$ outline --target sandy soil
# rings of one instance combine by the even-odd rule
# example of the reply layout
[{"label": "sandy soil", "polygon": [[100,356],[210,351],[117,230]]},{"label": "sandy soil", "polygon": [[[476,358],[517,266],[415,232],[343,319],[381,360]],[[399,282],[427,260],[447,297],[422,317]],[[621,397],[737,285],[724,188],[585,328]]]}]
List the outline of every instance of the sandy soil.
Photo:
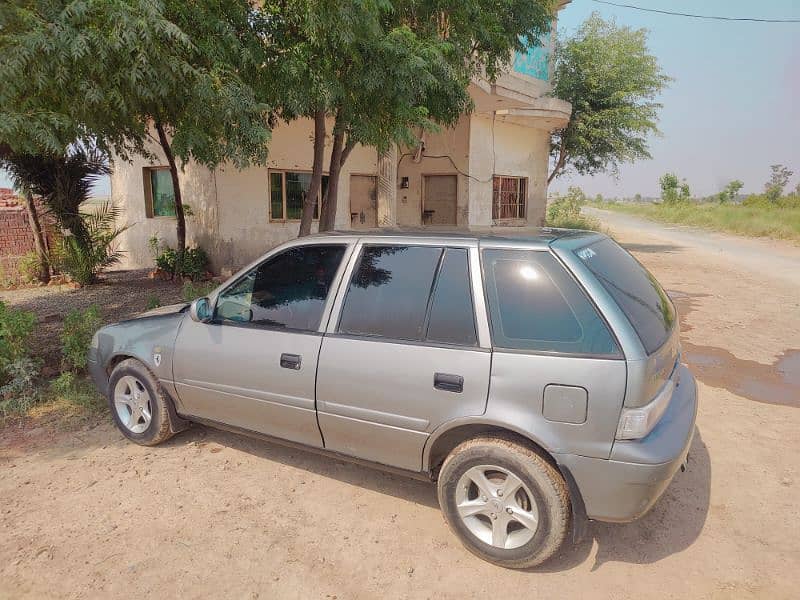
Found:
[{"label": "sandy soil", "polygon": [[0,598],[230,597],[235,598],[483,598],[499,595],[511,598],[796,598],[800,577],[800,517],[797,497],[800,466],[800,371],[795,352],[800,346],[800,295],[796,283],[712,249],[673,239],[668,228],[640,229],[608,219],[612,229],[674,294],[680,307],[688,360],[700,377],[699,424],[687,472],[678,475],[658,505],[639,522],[623,525],[591,523],[588,538],[532,572],[515,572],[488,565],[464,551],[442,521],[432,485],[198,426],[153,449],[127,444],[107,419],[75,432],[57,432],[48,427],[0,432]]}]

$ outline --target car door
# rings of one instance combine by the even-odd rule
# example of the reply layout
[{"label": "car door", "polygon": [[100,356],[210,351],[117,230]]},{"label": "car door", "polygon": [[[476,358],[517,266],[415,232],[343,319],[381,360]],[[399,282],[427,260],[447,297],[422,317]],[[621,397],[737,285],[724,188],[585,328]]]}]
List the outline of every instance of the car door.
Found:
[{"label": "car door", "polygon": [[363,242],[350,267],[346,285],[341,286],[331,324],[322,345],[318,370],[317,401],[319,423],[328,449],[399,468],[420,471],[422,451],[430,432],[444,421],[485,412],[492,352],[478,342],[470,267],[472,248],[435,245],[393,244]]},{"label": "car door", "polygon": [[290,247],[274,254],[239,278],[217,296],[213,321],[204,324],[185,318],[176,340],[173,372],[178,395],[184,411],[190,415],[318,447],[323,445],[316,419],[314,391],[317,362],[323,331],[348,250],[347,244],[318,243]]}]

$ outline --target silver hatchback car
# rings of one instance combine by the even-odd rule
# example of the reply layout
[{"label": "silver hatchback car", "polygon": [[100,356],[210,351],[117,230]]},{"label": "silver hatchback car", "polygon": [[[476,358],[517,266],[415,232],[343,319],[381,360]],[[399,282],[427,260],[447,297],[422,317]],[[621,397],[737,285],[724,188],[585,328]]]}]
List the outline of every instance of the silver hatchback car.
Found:
[{"label": "silver hatchback car", "polygon": [[210,294],[188,305],[166,307],[99,330],[92,343],[89,368],[99,389],[107,396],[115,423],[126,437],[139,444],[156,445],[195,421],[321,450],[437,481],[439,503],[449,525],[470,551],[491,562],[513,568],[533,567],[554,555],[571,531],[579,537],[587,519],[622,522],[640,518],[656,501],[685,462],[695,428],[697,400],[694,378],[680,362],[679,332],[674,306],[653,276],[613,240],[596,233],[544,229],[524,237],[400,232],[326,234],[299,239],[273,249]]}]

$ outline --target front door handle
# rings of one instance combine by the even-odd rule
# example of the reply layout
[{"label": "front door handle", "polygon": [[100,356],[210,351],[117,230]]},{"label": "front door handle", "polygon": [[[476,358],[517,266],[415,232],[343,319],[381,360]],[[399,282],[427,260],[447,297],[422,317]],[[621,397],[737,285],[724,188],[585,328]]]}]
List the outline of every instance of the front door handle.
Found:
[{"label": "front door handle", "polygon": [[439,390],[457,393],[463,393],[463,384],[464,380],[462,376],[453,374],[441,373],[435,373],[434,378],[434,388]]},{"label": "front door handle", "polygon": [[296,354],[291,354],[283,353],[280,357],[280,367],[295,370],[299,370],[301,367],[301,356]]}]

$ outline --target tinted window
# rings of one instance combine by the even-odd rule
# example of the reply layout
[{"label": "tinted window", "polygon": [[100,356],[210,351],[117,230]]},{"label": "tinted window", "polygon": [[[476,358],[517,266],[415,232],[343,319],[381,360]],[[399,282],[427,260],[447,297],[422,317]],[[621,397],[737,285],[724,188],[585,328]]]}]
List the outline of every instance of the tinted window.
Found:
[{"label": "tinted window", "polygon": [[432,302],[426,340],[434,342],[462,345],[477,345],[473,304],[471,292],[467,250],[450,248],[445,251]]},{"label": "tinted window", "polygon": [[668,338],[676,320],[674,307],[665,292],[653,276],[626,251],[609,238],[577,250],[576,254],[597,278],[613,298],[626,315],[639,336],[648,354],[657,350]]},{"label": "tinted window", "polygon": [[530,251],[488,250],[483,253],[487,297],[489,304],[494,345],[498,347],[546,352],[601,355],[619,355],[618,349],[607,327],[585,295],[560,263],[548,252]]},{"label": "tinted window", "polygon": [[395,339],[422,340],[426,314],[434,277],[442,252],[442,248],[403,246],[365,246],[355,268],[345,301],[338,329],[343,333],[379,336]]},{"label": "tinted window", "polygon": [[316,331],[319,326],[325,302],[330,291],[331,284],[346,248],[341,245],[326,246],[311,246],[292,248],[268,260],[252,270],[233,286],[221,294],[217,303],[217,318],[229,321],[298,330]]}]

